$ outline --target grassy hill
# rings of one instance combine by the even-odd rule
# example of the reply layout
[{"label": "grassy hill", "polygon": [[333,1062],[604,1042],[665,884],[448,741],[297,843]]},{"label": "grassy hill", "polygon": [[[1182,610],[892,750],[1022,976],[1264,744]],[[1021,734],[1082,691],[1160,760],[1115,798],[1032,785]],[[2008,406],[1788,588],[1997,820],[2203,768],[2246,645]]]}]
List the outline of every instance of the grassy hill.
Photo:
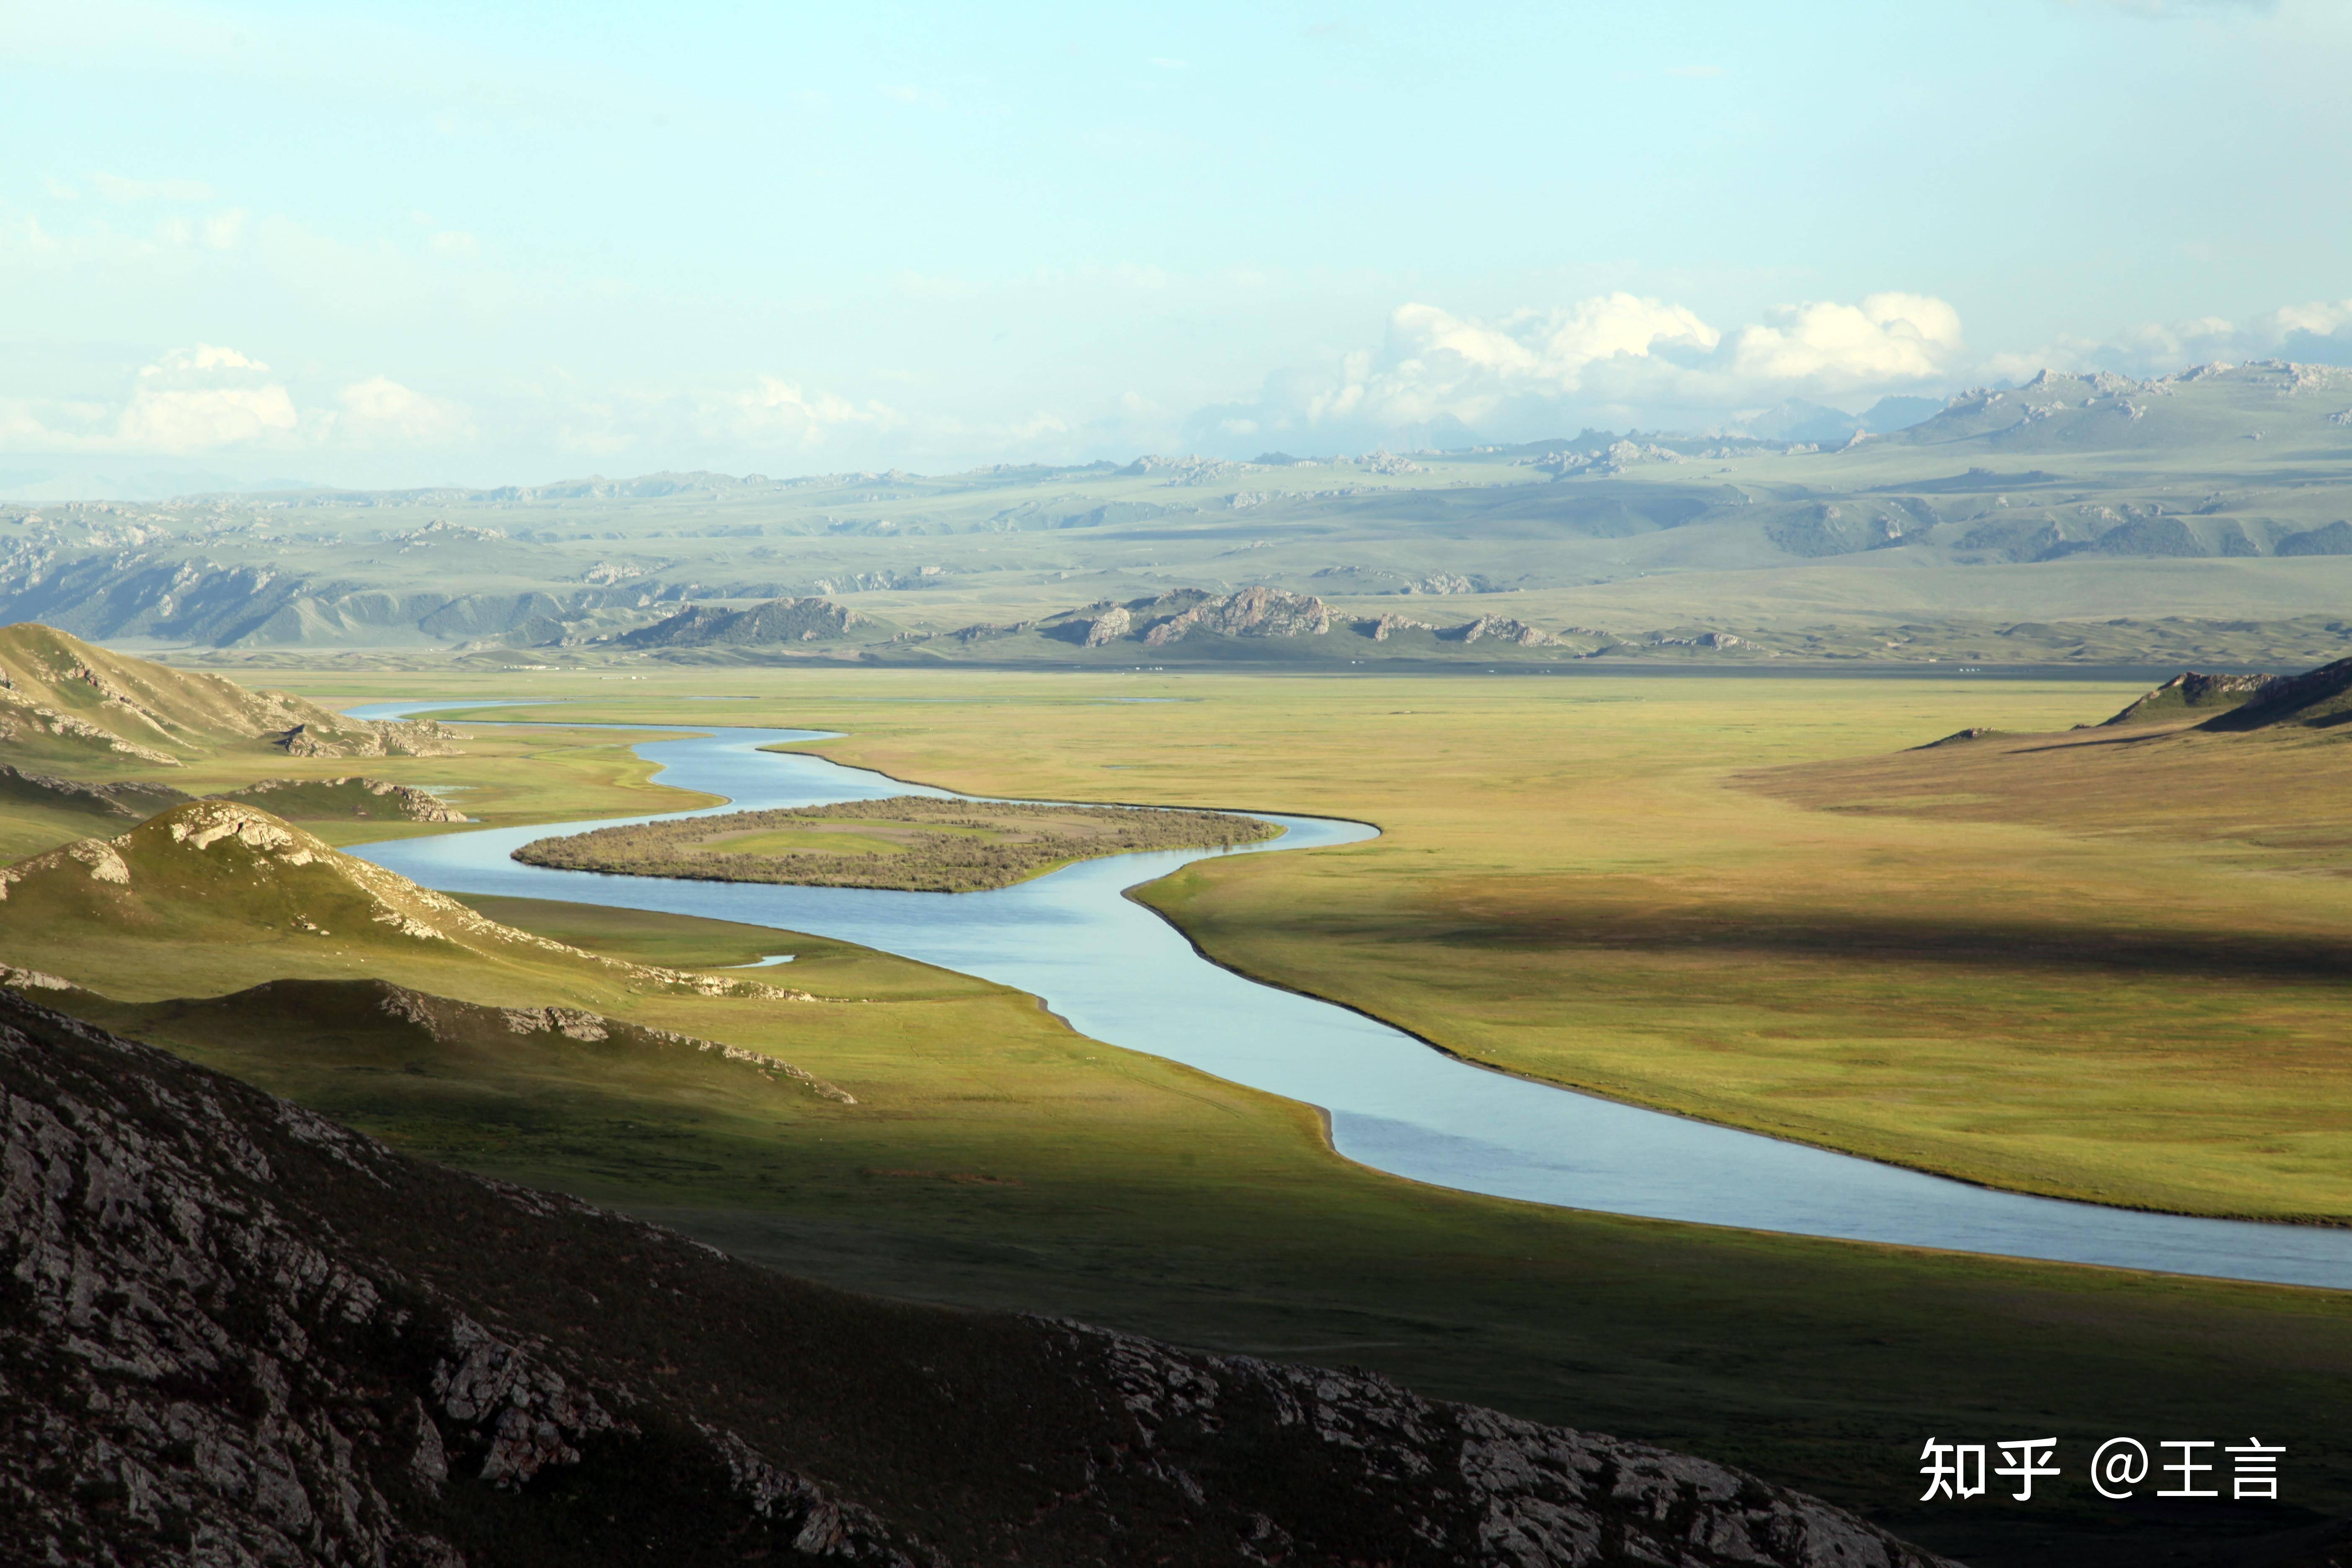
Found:
[{"label": "grassy hill", "polygon": [[432,725],[385,725],[345,719],[288,692],[249,689],[217,675],[188,672],[95,646],[51,626],[23,622],[0,629],[0,760],[88,772],[181,767],[189,761],[226,748],[258,754],[272,747],[297,756],[417,754],[446,748]]},{"label": "grassy hill", "polygon": [[332,848],[306,831],[248,805],[203,799],[167,810],[113,838],[83,838],[0,868],[0,948],[18,968],[54,973],[121,1000],[209,995],[272,979],[369,977],[423,984],[462,977],[467,999],[507,1005],[666,994],[778,998],[787,994],[754,982],[694,974],[594,955],[499,924],[456,900]]}]

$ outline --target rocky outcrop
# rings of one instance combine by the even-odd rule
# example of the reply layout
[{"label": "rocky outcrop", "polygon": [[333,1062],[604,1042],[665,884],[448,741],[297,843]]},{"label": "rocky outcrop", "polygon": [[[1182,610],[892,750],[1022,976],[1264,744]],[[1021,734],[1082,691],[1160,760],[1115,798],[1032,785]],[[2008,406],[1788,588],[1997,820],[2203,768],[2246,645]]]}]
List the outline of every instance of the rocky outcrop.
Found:
[{"label": "rocky outcrop", "polygon": [[271,738],[274,744],[290,756],[307,758],[364,758],[395,756],[434,757],[461,754],[457,742],[468,737],[434,721],[366,721],[338,719],[328,724],[299,723]]},{"label": "rocky outcrop", "polygon": [[1393,614],[1383,614],[1376,618],[1358,623],[1358,629],[1376,642],[1384,642],[1397,633],[1414,630],[1435,632],[1438,628],[1433,624]]},{"label": "rocky outcrop", "polygon": [[1635,1562],[1694,1568],[1934,1568],[1937,1561],[1846,1513],[1708,1461],[1419,1397],[1378,1377],[1189,1352],[1077,1323],[956,1312],[859,1298],[780,1278],[590,1206],[428,1166],[222,1076],[0,994],[0,1255],[9,1329],[0,1358],[0,1516],[17,1561],[81,1563],[469,1565],[729,1563],[803,1557],[895,1564],[1126,1562],[1559,1565]]},{"label": "rocky outcrop", "polygon": [[[740,1440],[646,1408],[626,1386],[584,1376],[578,1360],[544,1341],[488,1326],[449,1296],[353,1244],[303,1189],[308,1175],[365,1215],[398,1199],[404,1164],[380,1145],[285,1103],[13,1000],[0,1000],[0,1113],[5,1142],[0,1218],[9,1289],[10,1343],[0,1394],[0,1510],[14,1561],[88,1563],[459,1563],[550,1560],[544,1550],[509,1552],[483,1522],[539,1523],[551,1472],[641,1460],[635,1484],[724,1507],[704,1532],[782,1548],[813,1529],[855,1557],[914,1562],[875,1521],[805,1479],[764,1467],[747,1476]],[[521,1223],[572,1205],[485,1184],[480,1195]],[[576,1559],[612,1561],[617,1539]]]},{"label": "rocky outcrop", "polygon": [[2288,678],[2260,678],[2263,682],[2240,702],[2198,726],[2209,731],[2247,731],[2275,727],[2333,728],[2352,721],[2352,658],[2347,658]]},{"label": "rocky outcrop", "polygon": [[1264,586],[1254,586],[1223,597],[1198,604],[1152,626],[1143,637],[1147,646],[1165,647],[1199,633],[1235,637],[1278,637],[1324,635],[1329,631],[1331,614],[1319,598]]},{"label": "rocky outcrop", "polygon": [[1560,640],[1551,634],[1514,618],[1495,616],[1482,616],[1455,630],[1454,635],[1467,646],[1489,637],[1516,646],[1528,647],[1557,646]]},{"label": "rocky outcrop", "polygon": [[1086,622],[1080,645],[1086,647],[1097,647],[1129,636],[1133,628],[1133,615],[1125,606],[1114,606]]},{"label": "rocky outcrop", "polygon": [[465,822],[465,815],[424,789],[358,775],[320,780],[288,778],[264,779],[244,788],[212,797],[250,803],[287,820],[362,818],[437,823]]},{"label": "rocky outcrop", "polygon": [[2179,719],[2196,711],[2234,708],[2247,702],[2285,679],[2273,674],[2208,674],[2191,670],[2183,672],[2147,692],[2103,722],[2105,726],[2123,726]]},{"label": "rocky outcrop", "polygon": [[778,598],[738,611],[710,605],[694,605],[668,617],[610,639],[617,647],[638,648],[787,644],[839,639],[867,618],[821,597]]}]

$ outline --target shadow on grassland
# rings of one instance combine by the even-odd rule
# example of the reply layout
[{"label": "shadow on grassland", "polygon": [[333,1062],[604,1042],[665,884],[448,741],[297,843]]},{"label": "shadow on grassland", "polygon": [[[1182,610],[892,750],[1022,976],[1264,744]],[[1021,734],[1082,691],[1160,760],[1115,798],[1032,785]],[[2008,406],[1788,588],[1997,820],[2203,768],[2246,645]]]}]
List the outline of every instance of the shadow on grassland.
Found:
[{"label": "shadow on grassland", "polygon": [[1634,913],[1596,910],[1587,914],[1541,915],[1506,923],[1477,922],[1427,930],[1422,937],[1440,946],[1494,951],[1578,950],[1681,958],[1818,958],[2056,974],[2076,973],[2334,984],[2352,977],[2352,939],[2194,929],[2090,928],[2073,922],[1868,913]]}]

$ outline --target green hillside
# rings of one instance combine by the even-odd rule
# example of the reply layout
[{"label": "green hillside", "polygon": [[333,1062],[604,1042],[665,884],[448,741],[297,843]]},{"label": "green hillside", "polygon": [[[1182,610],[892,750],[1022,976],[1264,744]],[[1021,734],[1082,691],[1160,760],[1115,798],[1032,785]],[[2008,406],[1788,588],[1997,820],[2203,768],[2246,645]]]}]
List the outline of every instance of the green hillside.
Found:
[{"label": "green hillside", "polygon": [[99,647],[48,626],[24,622],[0,629],[0,761],[20,766],[29,763],[78,771],[173,768],[223,749],[306,756],[425,754],[446,748],[436,725],[352,721],[288,692],[250,689],[216,675],[184,671]]},{"label": "green hillside", "polygon": [[114,838],[84,837],[0,869],[0,950],[16,967],[54,974],[121,1000],[211,995],[278,978],[344,979],[363,976],[456,993],[466,1000],[500,1005],[573,1005],[609,1012],[631,996],[680,994],[778,999],[792,994],[756,982],[695,973],[599,956],[502,925],[443,895],[334,848],[272,815],[234,801],[200,800],[165,811]]}]

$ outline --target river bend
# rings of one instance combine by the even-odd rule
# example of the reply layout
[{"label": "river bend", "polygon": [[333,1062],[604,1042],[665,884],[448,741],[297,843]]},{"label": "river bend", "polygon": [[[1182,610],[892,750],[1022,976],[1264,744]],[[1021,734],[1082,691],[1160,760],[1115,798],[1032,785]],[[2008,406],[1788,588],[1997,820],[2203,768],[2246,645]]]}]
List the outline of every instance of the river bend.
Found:
[{"label": "river bend", "polygon": [[[509,852],[530,838],[652,817],[436,835],[355,847],[350,851],[442,891],[520,896],[696,915],[836,937],[1034,993],[1082,1034],[1322,1108],[1342,1155],[1385,1172],[1450,1188],[1575,1208],[1802,1235],[2257,1280],[2352,1289],[2352,1229],[2236,1222],[2152,1214],[2004,1193],[1590,1096],[1470,1066],[1350,1010],[1251,981],[1203,960],[1178,931],[1123,892],[1219,850],[1153,852],[1082,862],[1010,889],[951,895],[625,877],[523,866]],[[725,796],[723,810],[777,808],[907,794],[954,796],[811,755],[761,752],[763,746],[825,738],[822,731],[742,728],[637,745],[666,784]],[[1281,838],[1222,853],[1287,851],[1360,841],[1377,833],[1362,824],[1268,815],[1286,830]],[[486,702],[372,704],[353,715],[381,718]]]}]

